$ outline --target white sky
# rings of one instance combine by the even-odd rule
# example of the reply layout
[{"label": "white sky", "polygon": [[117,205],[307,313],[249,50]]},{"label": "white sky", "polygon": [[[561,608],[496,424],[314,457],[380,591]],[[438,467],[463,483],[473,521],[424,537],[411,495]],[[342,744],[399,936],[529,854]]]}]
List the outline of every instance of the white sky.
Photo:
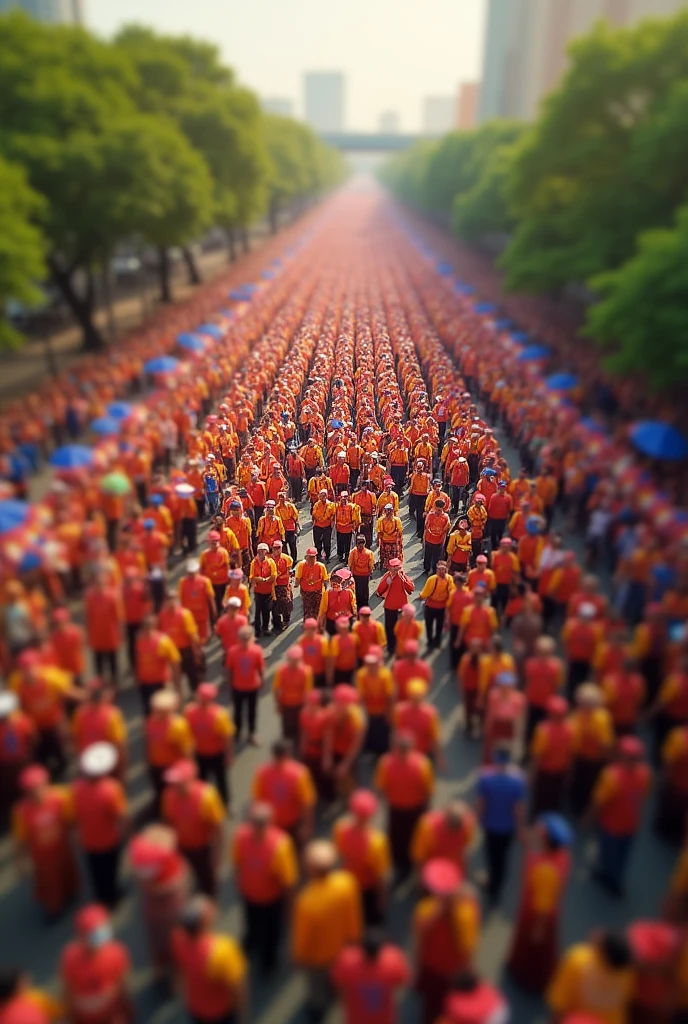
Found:
[{"label": "white sky", "polygon": [[263,97],[285,97],[294,101],[297,115],[303,113],[302,77],[305,70],[342,70],[346,75],[346,128],[364,130],[376,129],[379,115],[388,109],[399,112],[402,132],[420,129],[422,99],[429,95],[455,95],[459,82],[479,78],[487,0],[233,0],[85,0],[88,27],[99,34],[110,35],[125,23],[142,22],[166,33],[189,33],[215,42],[243,81]]}]

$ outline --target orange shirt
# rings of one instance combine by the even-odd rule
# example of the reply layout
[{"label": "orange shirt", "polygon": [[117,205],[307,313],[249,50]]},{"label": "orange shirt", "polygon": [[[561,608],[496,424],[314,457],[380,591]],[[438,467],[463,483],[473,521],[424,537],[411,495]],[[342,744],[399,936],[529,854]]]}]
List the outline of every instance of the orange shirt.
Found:
[{"label": "orange shirt", "polygon": [[162,818],[175,830],[180,850],[189,850],[202,849],[210,844],[224,818],[224,808],[218,792],[211,784],[195,779],[186,789],[170,786],[164,790],[162,802]]},{"label": "orange shirt", "polygon": [[391,807],[398,808],[415,808],[427,804],[431,797],[434,787],[434,776],[431,764],[427,757],[417,751],[411,751],[405,757],[394,751],[383,756],[378,763],[375,778],[375,785],[385,796]]},{"label": "orange shirt", "polygon": [[393,716],[394,727],[398,731],[410,732],[415,738],[417,750],[424,754],[429,754],[435,750],[440,738],[440,725],[438,711],[433,705],[426,703],[415,704],[410,701],[403,701],[395,706]]},{"label": "orange shirt", "polygon": [[80,940],[74,940],[65,947],[60,958],[60,976],[74,1014],[72,1019],[79,1024],[105,1024],[114,1019],[131,969],[131,961],[128,951],[122,943],[112,940],[94,950],[86,948]]},{"label": "orange shirt", "polygon": [[166,768],[187,757],[193,752],[194,746],[193,738],[188,721],[182,716],[177,714],[167,715],[161,715],[153,714],[146,720],[145,727],[148,763],[153,767]]},{"label": "orange shirt", "polygon": [[81,627],[73,623],[68,623],[52,631],[50,638],[50,646],[55,655],[55,664],[63,670],[77,676],[82,674],[85,667],[84,644],[84,632]]},{"label": "orange shirt", "polygon": [[181,659],[179,651],[168,635],[155,629],[151,634],[140,633],[137,637],[135,646],[136,678],[139,685],[168,682],[171,676],[171,665],[179,663]]},{"label": "orange shirt", "polygon": [[163,608],[158,617],[158,628],[170,638],[179,651],[183,650],[198,642],[198,630],[193,615],[187,608],[181,607]]},{"label": "orange shirt", "polygon": [[236,830],[232,846],[232,858],[236,871],[236,884],[241,895],[252,903],[265,904],[274,902],[295,885],[298,877],[297,861],[293,841],[289,835],[278,827],[270,825],[260,835],[249,824],[243,824]]},{"label": "orange shirt", "polygon": [[122,837],[122,822],[127,810],[127,802],[123,787],[117,780],[110,778],[91,780],[80,778],[73,783],[71,790],[77,833],[81,847],[88,852],[98,852],[110,849],[118,845]]},{"label": "orange shirt", "polygon": [[260,766],[254,778],[252,790],[253,800],[268,802],[273,809],[274,821],[277,826],[288,830],[296,825],[301,819],[306,811],[315,806],[316,794],[310,773],[305,766],[294,760],[286,760],[281,763],[273,762]]},{"label": "orange shirt", "polygon": [[356,672],[355,682],[364,708],[369,715],[384,715],[389,709],[394,696],[395,689],[392,674],[389,669],[382,667],[376,671],[372,671],[366,665]]},{"label": "orange shirt", "polygon": [[118,649],[121,643],[121,628],[124,618],[120,587],[106,587],[101,590],[94,588],[88,588],[85,597],[85,611],[86,629],[90,646],[94,651],[113,651]]},{"label": "orange shirt", "polygon": [[313,687],[313,670],[307,665],[299,665],[293,666],[285,663],[276,669],[273,681],[273,691],[280,705],[284,707],[299,707],[303,705],[307,694]]},{"label": "orange shirt", "polygon": [[529,705],[533,707],[544,708],[549,698],[557,693],[564,681],[564,667],[560,659],[556,657],[547,657],[533,656],[525,661],[525,694]]},{"label": "orange shirt", "polygon": [[215,549],[211,548],[203,551],[200,557],[200,572],[209,579],[214,586],[224,584],[226,585],[229,581],[229,554],[227,550],[220,545]]}]

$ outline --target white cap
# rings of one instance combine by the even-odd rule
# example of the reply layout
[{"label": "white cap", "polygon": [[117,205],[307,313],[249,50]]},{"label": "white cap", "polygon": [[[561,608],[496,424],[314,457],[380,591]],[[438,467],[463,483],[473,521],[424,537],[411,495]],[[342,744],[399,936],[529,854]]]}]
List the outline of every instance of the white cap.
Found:
[{"label": "white cap", "polygon": [[264,543],[260,543],[257,547],[256,551],[264,551],[269,552],[270,549],[268,544]]},{"label": "white cap", "polygon": [[107,775],[115,769],[118,759],[118,751],[112,744],[104,742],[98,742],[87,747],[82,753],[80,759],[80,769],[86,775],[97,778]]},{"label": "white cap", "polygon": [[199,571],[200,567],[200,560],[193,558],[187,560],[186,565],[186,571],[189,573],[195,573]]},{"label": "white cap", "polygon": [[0,691],[0,719],[6,718],[19,708],[19,702],[17,696],[14,692],[8,691]]},{"label": "white cap", "polygon": [[227,602],[227,607],[237,608],[241,608],[242,602],[239,597],[234,596],[229,598]]},{"label": "white cap", "polygon": [[588,619],[592,619],[596,617],[597,609],[595,605],[589,602],[585,602],[580,605],[578,610],[581,618]]}]

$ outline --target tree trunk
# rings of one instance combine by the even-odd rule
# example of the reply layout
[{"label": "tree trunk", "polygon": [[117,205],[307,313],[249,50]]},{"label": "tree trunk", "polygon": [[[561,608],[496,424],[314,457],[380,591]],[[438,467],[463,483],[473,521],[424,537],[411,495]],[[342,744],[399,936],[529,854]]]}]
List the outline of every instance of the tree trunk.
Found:
[{"label": "tree trunk", "polygon": [[189,284],[194,285],[198,285],[202,283],[202,279],[193,253],[190,247],[186,246],[182,250],[188,273]]},{"label": "tree trunk", "polygon": [[232,263],[236,261],[237,256],[236,249],[236,243],[235,232],[233,228],[228,228],[226,231],[227,245],[228,261]]},{"label": "tree trunk", "polygon": [[87,286],[83,297],[79,295],[74,286],[73,276],[74,270],[66,271],[62,268],[54,257],[48,257],[48,264],[53,281],[63,296],[82,332],[82,344],[84,351],[93,352],[102,350],[105,344],[102,335],[93,320],[94,302],[93,276],[90,271],[86,271]]},{"label": "tree trunk", "polygon": [[249,253],[251,249],[250,242],[250,237],[248,229],[245,227],[241,227],[241,236],[242,248],[244,253]]},{"label": "tree trunk", "polygon": [[106,312],[108,332],[108,339],[111,344],[116,340],[116,324],[115,313],[112,294],[112,284],[109,261],[105,260],[101,269],[101,277],[104,303]]},{"label": "tree trunk", "polygon": [[168,303],[172,301],[172,296],[170,276],[170,266],[169,253],[166,247],[160,247],[158,250],[159,263],[158,264],[160,289],[160,301],[164,303]]}]

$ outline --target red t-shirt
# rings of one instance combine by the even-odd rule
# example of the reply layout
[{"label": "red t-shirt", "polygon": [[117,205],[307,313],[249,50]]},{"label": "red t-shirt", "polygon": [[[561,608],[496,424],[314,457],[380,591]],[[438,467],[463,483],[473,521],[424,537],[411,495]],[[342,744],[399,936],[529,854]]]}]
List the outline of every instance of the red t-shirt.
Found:
[{"label": "red t-shirt", "polygon": [[81,1024],[108,1024],[122,994],[122,987],[131,969],[131,961],[126,947],[117,941],[111,941],[93,951],[86,950],[80,941],[72,941],[66,947],[62,955],[60,967],[61,978],[74,1006],[73,1020]]},{"label": "red t-shirt", "polygon": [[346,1024],[393,1024],[396,1018],[394,996],[397,989],[408,984],[411,978],[411,972],[407,959],[401,950],[391,944],[382,947],[375,961],[368,960],[361,949],[354,947],[344,949],[337,958],[332,969],[332,980],[339,991],[344,1007]]},{"label": "red t-shirt", "polygon": [[258,644],[251,642],[245,647],[239,644],[234,645],[227,653],[226,660],[226,666],[232,673],[232,687],[238,691],[253,692],[261,688],[261,677],[265,664],[263,652]]},{"label": "red t-shirt", "polygon": [[249,624],[246,616],[242,614],[237,614],[233,616],[224,613],[218,620],[215,627],[218,636],[226,653],[227,653],[237,644],[239,629]]},{"label": "red t-shirt", "polygon": [[93,852],[104,851],[114,847],[121,841],[120,820],[126,809],[126,798],[120,782],[110,778],[103,778],[93,781],[79,779],[74,783],[72,789],[78,838],[83,849]]}]

